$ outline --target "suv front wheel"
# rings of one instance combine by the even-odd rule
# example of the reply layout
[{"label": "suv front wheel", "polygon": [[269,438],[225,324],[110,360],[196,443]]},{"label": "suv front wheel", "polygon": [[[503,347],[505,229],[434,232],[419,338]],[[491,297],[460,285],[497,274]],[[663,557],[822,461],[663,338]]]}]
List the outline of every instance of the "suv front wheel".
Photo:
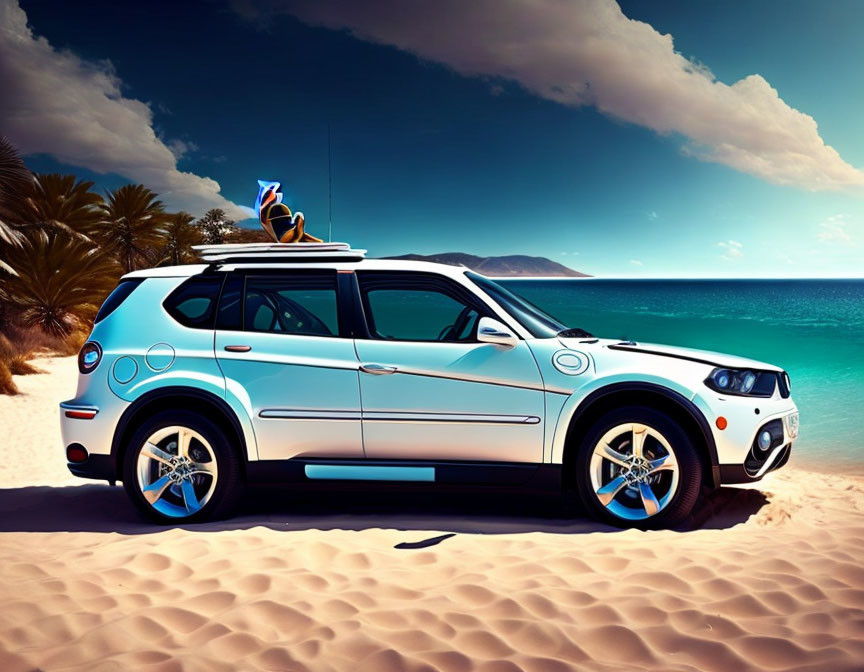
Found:
[{"label": "suv front wheel", "polygon": [[223,431],[207,418],[196,413],[183,411],[165,411],[147,419],[135,432],[127,448],[123,463],[124,488],[135,505],[149,519],[162,524],[194,522],[223,518],[231,513],[240,497],[242,488],[242,468],[238,455],[231,447]]},{"label": "suv front wheel", "polygon": [[701,461],[688,435],[672,418],[652,408],[633,406],[610,411],[601,417],[586,434],[578,452],[574,475],[579,496],[586,509],[601,519],[616,526],[646,529],[674,526],[684,521],[696,504],[701,487],[702,475]]}]

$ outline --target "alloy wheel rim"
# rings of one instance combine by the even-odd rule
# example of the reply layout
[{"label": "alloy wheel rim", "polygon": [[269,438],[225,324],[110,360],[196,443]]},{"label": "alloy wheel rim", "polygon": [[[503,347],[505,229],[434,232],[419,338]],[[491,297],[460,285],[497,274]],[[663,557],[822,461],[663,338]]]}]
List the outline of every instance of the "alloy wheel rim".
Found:
[{"label": "alloy wheel rim", "polygon": [[184,426],[170,426],[155,431],[144,443],[139,451],[136,470],[139,489],[144,498],[153,509],[166,516],[176,518],[188,517],[200,511],[211,499],[218,479],[218,464],[212,447],[200,433]]},{"label": "alloy wheel rim", "polygon": [[591,485],[598,501],[609,513],[626,520],[644,520],[655,516],[666,508],[676,493],[680,477],[680,470],[675,453],[670,443],[658,430],[642,423],[623,423],[607,431],[594,446],[589,465]]}]

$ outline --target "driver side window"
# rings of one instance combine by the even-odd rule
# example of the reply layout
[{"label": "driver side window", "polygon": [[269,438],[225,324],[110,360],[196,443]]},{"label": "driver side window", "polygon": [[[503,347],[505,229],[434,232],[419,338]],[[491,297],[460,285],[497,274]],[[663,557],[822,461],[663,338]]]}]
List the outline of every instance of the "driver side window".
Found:
[{"label": "driver side window", "polygon": [[485,314],[484,308],[457,284],[443,278],[427,274],[383,273],[358,274],[360,289],[367,325],[373,338],[385,340],[438,342],[472,342],[476,340],[476,326],[480,316]]}]

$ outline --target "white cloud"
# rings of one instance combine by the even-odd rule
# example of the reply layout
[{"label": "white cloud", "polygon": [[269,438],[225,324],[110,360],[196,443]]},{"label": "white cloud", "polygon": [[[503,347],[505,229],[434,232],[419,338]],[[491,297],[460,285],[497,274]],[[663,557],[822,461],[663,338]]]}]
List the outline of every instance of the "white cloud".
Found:
[{"label": "white cloud", "polygon": [[88,61],[67,50],[55,49],[44,37],[36,36],[27,24],[27,16],[15,0],[0,0],[0,128],[24,155],[49,154],[64,163],[89,169],[98,173],[114,173],[139,182],[158,193],[169,207],[201,214],[208,208],[220,207],[237,219],[252,216],[251,209],[236,205],[222,196],[217,181],[177,169],[177,158],[194,147],[189,141],[173,141],[167,144],[154,131],[151,107],[146,103],[123,96],[121,80],[110,63]]},{"label": "white cloud", "polygon": [[195,152],[200,148],[197,144],[191,141],[186,141],[179,139],[173,139],[165,142],[166,145],[175,157],[178,160],[193,152]]},{"label": "white cloud", "polygon": [[717,245],[724,250],[720,257],[727,261],[733,261],[743,257],[743,244],[734,240],[730,240],[726,241],[720,241]]},{"label": "white cloud", "polygon": [[823,143],[815,119],[789,106],[762,76],[754,73],[730,85],[717,80],[707,68],[675,51],[672,35],[663,35],[647,23],[627,18],[613,0],[439,0],[432,2],[381,0],[373,4],[341,0],[235,0],[235,9],[251,20],[276,12],[289,12],[309,24],[350,31],[360,39],[391,45],[428,60],[443,63],[464,75],[514,81],[537,96],[570,106],[592,106],[610,116],[666,134],[679,134],[685,138],[684,152],[701,160],[723,164],[773,183],[816,191],[864,188],[864,172],[845,162],[834,148]]},{"label": "white cloud", "polygon": [[628,262],[632,265],[636,266],[641,267],[645,264],[640,260],[632,259]]},{"label": "white cloud", "polygon": [[847,232],[846,227],[848,222],[845,214],[837,214],[829,217],[819,224],[819,230],[817,237],[820,242],[825,243],[853,244],[851,235]]}]

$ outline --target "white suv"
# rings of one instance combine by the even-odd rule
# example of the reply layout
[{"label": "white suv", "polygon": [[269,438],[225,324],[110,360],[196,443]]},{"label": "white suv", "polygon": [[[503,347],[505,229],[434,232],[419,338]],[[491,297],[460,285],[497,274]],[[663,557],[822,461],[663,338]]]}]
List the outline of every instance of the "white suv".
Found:
[{"label": "white suv", "polygon": [[70,470],[78,476],[121,481],[142,513],[159,522],[191,522],[225,516],[234,508],[246,482],[314,480],[400,481],[414,483],[575,490],[588,512],[612,524],[642,527],[674,526],[690,513],[702,488],[756,480],[786,463],[799,428],[787,374],[777,367],[729,355],[598,338],[566,326],[492,280],[463,268],[414,261],[372,260],[345,244],[228,245],[200,248],[205,264],[151,269],[127,274],[99,311],[92,335],[80,353],[77,397],[61,404],[62,432]]}]

